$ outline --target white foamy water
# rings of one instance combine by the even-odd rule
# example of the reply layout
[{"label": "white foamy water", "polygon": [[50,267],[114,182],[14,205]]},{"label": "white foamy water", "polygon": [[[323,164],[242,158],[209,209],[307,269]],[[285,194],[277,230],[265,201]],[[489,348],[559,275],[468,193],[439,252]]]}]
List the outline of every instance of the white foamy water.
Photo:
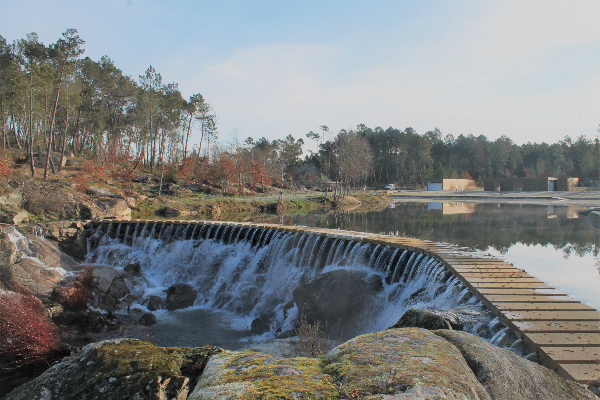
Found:
[{"label": "white foamy water", "polygon": [[232,327],[246,331],[253,319],[268,312],[275,312],[276,316],[268,333],[254,338],[255,341],[264,341],[283,331],[293,328],[298,309],[294,306],[289,310],[293,290],[301,284],[322,273],[340,269],[367,271],[382,278],[384,285],[383,289],[372,301],[372,314],[360,329],[360,334],[389,328],[410,308],[457,311],[467,323],[465,330],[489,339],[503,329],[503,325],[489,327],[492,316],[469,292],[463,285],[436,260],[423,254],[377,245],[303,234],[226,226],[201,225],[193,227],[149,223],[139,228],[110,224],[107,233],[100,228],[90,242],[89,262],[119,268],[138,261],[147,283],[143,285],[144,297],[151,295],[165,296],[163,291],[174,283],[190,283],[200,292],[196,304],[197,308],[223,310],[233,317]]}]

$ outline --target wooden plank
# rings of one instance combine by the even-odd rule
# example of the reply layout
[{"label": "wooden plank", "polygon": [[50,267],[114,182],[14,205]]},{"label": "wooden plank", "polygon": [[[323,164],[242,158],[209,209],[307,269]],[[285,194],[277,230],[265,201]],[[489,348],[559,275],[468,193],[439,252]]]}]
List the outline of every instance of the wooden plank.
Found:
[{"label": "wooden plank", "polygon": [[569,320],[584,321],[600,321],[600,312],[593,310],[595,311],[517,311],[503,312],[503,316],[512,321],[529,320],[543,320],[547,321],[558,320],[565,321]]},{"label": "wooden plank", "polygon": [[558,374],[568,379],[570,378],[581,384],[585,384],[591,380],[599,379],[600,375],[600,365],[588,364],[568,364],[559,364],[556,371]]},{"label": "wooden plank", "polygon": [[528,277],[509,278],[503,277],[497,277],[499,278],[491,277],[468,277],[468,281],[472,283],[507,283],[505,284],[522,283],[543,285],[547,285],[541,281],[536,278],[530,276]]},{"label": "wooden plank", "polygon": [[539,349],[540,351],[540,359],[547,357],[547,360],[551,360],[557,363],[577,363],[579,364],[600,363],[600,347],[543,347]]},{"label": "wooden plank", "polygon": [[493,306],[498,310],[503,312],[512,311],[595,311],[597,310],[582,303],[576,302],[561,303],[553,302],[537,302],[533,303],[525,302],[527,303],[505,302],[492,302]]},{"label": "wooden plank", "polygon": [[596,321],[559,321],[561,320],[543,321],[538,320],[536,321],[511,321],[510,324],[519,331],[525,333],[600,333],[600,322]]},{"label": "wooden plank", "polygon": [[588,347],[600,347],[600,333],[526,333],[524,336],[524,341],[529,344],[538,347],[565,347],[569,346]]},{"label": "wooden plank", "polygon": [[466,278],[488,278],[492,279],[513,278],[534,278],[530,275],[522,272],[498,272],[494,273],[484,272],[474,272],[471,271],[467,272],[463,272],[459,274]]},{"label": "wooden plank", "polygon": [[481,282],[469,282],[474,287],[480,289],[509,289],[513,290],[522,289],[553,289],[553,287],[548,285],[544,283],[527,283],[523,282],[507,283]]},{"label": "wooden plank", "polygon": [[496,295],[516,295],[547,296],[561,296],[563,297],[568,296],[566,294],[554,289],[531,289],[523,288],[515,289],[517,288],[499,287],[492,288],[478,288],[477,291],[483,295],[487,296]]},{"label": "wooden plank", "polygon": [[486,297],[490,302],[497,303],[521,302],[534,303],[541,302],[543,303],[554,302],[579,303],[580,302],[568,296],[536,295],[493,295],[487,295]]}]

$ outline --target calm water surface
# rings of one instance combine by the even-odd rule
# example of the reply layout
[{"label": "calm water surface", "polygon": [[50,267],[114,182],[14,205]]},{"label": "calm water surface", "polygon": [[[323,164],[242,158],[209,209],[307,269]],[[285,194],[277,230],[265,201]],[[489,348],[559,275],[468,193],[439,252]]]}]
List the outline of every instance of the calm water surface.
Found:
[{"label": "calm water surface", "polygon": [[588,208],[555,206],[456,203],[396,203],[381,211],[359,212],[333,212],[317,214],[284,216],[280,219],[266,218],[258,221],[397,235],[454,244],[503,259],[526,271],[539,279],[600,310],[600,230],[592,226],[587,217],[578,213]]}]

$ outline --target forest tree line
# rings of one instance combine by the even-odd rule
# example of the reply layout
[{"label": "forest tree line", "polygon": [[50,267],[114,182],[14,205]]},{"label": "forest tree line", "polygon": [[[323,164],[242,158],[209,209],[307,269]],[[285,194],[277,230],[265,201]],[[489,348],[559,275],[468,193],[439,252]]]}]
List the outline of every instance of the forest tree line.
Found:
[{"label": "forest tree line", "polygon": [[[359,126],[354,129],[343,129],[333,135],[325,124],[297,140],[291,134],[277,140],[247,138],[242,144],[235,138],[228,144],[218,142],[217,117],[210,105],[200,93],[184,98],[177,83],[164,83],[160,74],[151,66],[136,80],[126,75],[105,55],[99,62],[83,56],[85,43],[74,29],[68,29],[57,42],[45,46],[33,32],[26,38],[9,43],[0,35],[0,107],[2,146],[22,150],[33,176],[41,159],[45,178],[61,166],[65,151],[107,166],[119,165],[130,178],[133,170],[166,173],[168,179],[179,179],[187,183],[209,181],[223,187],[252,187],[300,182],[305,185],[316,185],[323,182],[341,181],[347,186],[377,186],[389,183],[404,185],[421,184],[435,178],[472,178],[481,182],[487,178],[514,177],[574,176],[582,178],[597,177],[600,172],[600,142],[581,136],[574,140],[568,137],[554,144],[540,143],[517,145],[505,135],[491,142],[484,136],[443,134],[438,128],[420,135],[411,127],[403,129]],[[199,143],[190,143],[190,133],[194,127],[201,132]],[[304,140],[313,142],[316,152],[303,153]],[[54,166],[52,152],[60,154],[59,165]]]}]

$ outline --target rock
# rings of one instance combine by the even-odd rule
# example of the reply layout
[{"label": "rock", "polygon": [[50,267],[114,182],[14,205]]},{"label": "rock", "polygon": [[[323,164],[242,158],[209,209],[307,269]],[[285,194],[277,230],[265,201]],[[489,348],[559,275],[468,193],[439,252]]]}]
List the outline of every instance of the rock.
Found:
[{"label": "rock", "polygon": [[256,318],[252,321],[251,326],[250,332],[255,335],[259,335],[264,333],[270,331],[271,327],[271,324],[274,320],[276,316],[276,312],[269,312],[263,314]]},{"label": "rock", "polygon": [[170,311],[187,308],[193,306],[198,294],[198,293],[191,285],[183,283],[176,283],[164,291],[167,293],[166,304],[166,309]]},{"label": "rock", "polygon": [[585,400],[583,399],[598,400],[594,395],[576,383],[563,379],[548,369],[522,358],[507,350],[492,345],[479,337],[462,332],[441,330],[434,333],[451,343],[459,350],[476,377],[494,400],[535,399],[569,400],[574,399]]},{"label": "rock", "polygon": [[96,204],[101,211],[101,215],[94,215],[94,217],[113,217],[117,219],[127,219],[131,218],[131,210],[127,204],[124,200],[120,199],[108,198],[104,197],[96,200]]},{"label": "rock", "polygon": [[70,167],[71,166],[76,167],[80,166],[80,164],[77,160],[73,159],[67,159],[65,163],[65,165]]},{"label": "rock", "polygon": [[[311,346],[306,338],[301,338],[297,336],[292,336],[287,338],[279,338],[271,339],[263,343],[257,344],[244,348],[243,350],[270,354],[276,357],[282,357],[287,358],[300,356],[305,357],[307,356],[307,346]],[[336,346],[336,342],[331,340],[323,339],[319,344],[324,353],[327,352]]]},{"label": "rock", "polygon": [[59,214],[59,219],[64,220],[88,220],[93,218],[93,211],[88,203],[74,200],[72,200],[67,204],[60,209]]},{"label": "rock", "polygon": [[293,290],[293,299],[297,306],[300,318],[313,325],[317,320],[331,332],[343,330],[346,337],[353,337],[361,323],[372,314],[373,299],[381,290],[383,286],[381,278],[377,275],[370,275],[366,271],[341,269],[325,273],[315,277]]},{"label": "rock", "polygon": [[160,296],[152,295],[153,296],[149,296],[148,300],[147,309],[150,311],[154,311],[158,310],[162,308],[163,302],[162,298]]},{"label": "rock", "polygon": [[9,224],[13,225],[14,224],[19,224],[28,219],[29,215],[27,211],[21,209],[10,207],[0,207],[0,223]]},{"label": "rock", "polygon": [[341,383],[347,393],[356,392],[358,398],[375,394],[397,395],[404,394],[397,399],[412,399],[407,394],[408,390],[418,387],[415,391],[443,392],[443,399],[456,399],[491,400],[489,395],[473,374],[458,349],[446,340],[427,330],[414,328],[388,330],[381,332],[359,336],[337,347],[327,354],[324,372],[332,376],[335,382]]},{"label": "rock", "polygon": [[125,273],[132,276],[139,277],[142,275],[141,270],[141,264],[139,262],[135,263],[129,264],[123,269]]},{"label": "rock", "polygon": [[447,329],[462,329],[462,325],[457,324],[455,320],[453,325],[449,319],[445,318],[444,316],[432,311],[420,309],[410,309],[405,312],[397,323],[393,325],[390,329],[397,328],[405,328],[410,327],[421,328],[430,330]]},{"label": "rock", "polygon": [[103,197],[116,198],[121,198],[120,196],[114,193],[110,190],[109,189],[92,186],[90,186],[85,189],[86,193],[90,195]]},{"label": "rock", "polygon": [[161,216],[168,217],[172,217],[185,216],[190,214],[190,212],[185,210],[179,210],[172,207],[163,207],[155,211],[155,214]]},{"label": "rock", "polygon": [[77,260],[83,261],[87,254],[87,240],[90,234],[92,234],[96,231],[84,229],[84,223],[80,221],[55,221],[51,222],[38,223],[33,227],[38,231],[43,233],[44,237],[49,240],[57,243],[59,249],[63,252]]},{"label": "rock", "polygon": [[33,399],[56,400],[90,400],[100,398],[104,400],[139,399],[156,398],[158,391],[158,376],[164,382],[170,379],[165,391],[165,398],[171,399],[176,397],[186,378],[190,381],[187,386],[190,390],[209,358],[222,350],[214,347],[192,348],[166,348],[153,346],[149,343],[132,339],[116,339],[97,343],[86,346],[79,354],[66,358],[46,371],[42,375],[12,391],[4,400],[28,400]]},{"label": "rock", "polygon": [[24,287],[36,296],[45,297],[49,297],[54,288],[67,272],[60,268],[48,268],[34,259],[28,258],[23,258],[15,264],[2,267],[0,265],[0,281],[5,287],[10,288],[20,285]]},{"label": "rock", "polygon": [[91,289],[95,296],[96,304],[99,307],[111,312],[115,311],[121,304],[121,300],[131,293],[125,276],[123,272],[114,269],[110,267],[97,267],[92,270],[92,280]]},{"label": "rock", "polygon": [[226,400],[249,399],[306,399],[337,398],[336,393],[330,384],[331,378],[320,371],[320,360],[305,358],[278,358],[266,353],[225,351],[212,357],[209,361],[193,392],[189,395],[188,400],[204,400],[213,399]]},{"label": "rock", "polygon": [[17,248],[15,244],[11,241],[9,235],[5,231],[0,234],[0,268],[4,266],[8,266],[16,263],[22,258],[22,254]]},{"label": "rock", "polygon": [[145,312],[138,321],[138,324],[146,326],[150,326],[156,323],[156,317],[153,313],[149,312]]},{"label": "rock", "polygon": [[23,195],[21,191],[17,190],[9,193],[3,196],[0,196],[0,209],[8,208],[21,209],[23,206]]}]

